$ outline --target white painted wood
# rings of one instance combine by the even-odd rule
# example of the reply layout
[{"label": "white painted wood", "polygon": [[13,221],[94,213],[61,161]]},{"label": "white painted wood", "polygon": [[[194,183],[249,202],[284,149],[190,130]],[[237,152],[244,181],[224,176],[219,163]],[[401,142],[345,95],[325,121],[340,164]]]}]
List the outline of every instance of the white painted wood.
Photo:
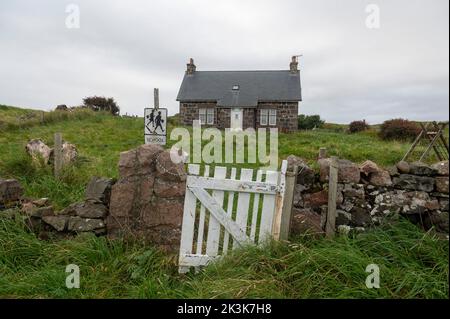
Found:
[{"label": "white painted wood", "polygon": [[200,201],[210,212],[212,216],[214,216],[217,221],[219,221],[235,240],[237,242],[241,245],[245,245],[251,243],[250,239],[241,229],[239,225],[228,217],[222,207],[216,202],[214,198],[210,195],[202,188],[188,187],[192,192]]},{"label": "white painted wood", "polygon": [[[220,221],[213,212],[210,211],[211,214],[209,220],[207,240],[206,250],[206,254],[210,256],[217,256],[218,252],[220,236],[221,225]],[[216,204],[222,208],[223,204],[224,195],[224,191],[220,190],[214,190],[211,197],[215,200]],[[226,176],[226,167],[215,167],[214,178],[218,180],[223,180]],[[226,214],[224,211],[224,219]]]},{"label": "white painted wood", "polygon": [[[228,199],[227,216],[231,219],[233,211],[234,197],[235,192],[229,192],[228,197]],[[224,235],[224,239],[222,252],[224,255],[227,254],[228,250],[229,241],[229,232],[225,229]],[[231,173],[230,180],[234,180],[236,177],[236,168],[231,168]]]},{"label": "white painted wood", "polygon": [[[199,222],[198,229],[197,242],[196,253],[198,254],[202,254],[202,250],[204,238],[205,215],[205,207],[201,204],[200,211]],[[208,178],[210,169],[209,165],[205,165],[204,176]]]},{"label": "white painted wood", "polygon": [[[239,192],[238,199],[236,215],[236,222],[240,227],[244,233],[247,233],[248,214],[249,210],[250,198],[250,193]],[[253,173],[253,169],[241,169],[241,175],[240,180],[245,182],[252,181]],[[235,246],[232,247],[235,248]]]},{"label": "white painted wood", "polygon": [[[258,243],[264,242],[267,238],[271,236],[271,234],[273,223],[275,204],[275,195],[271,195],[265,194],[263,200],[260,227],[259,232]],[[271,183],[277,183],[279,173],[274,171],[266,171],[266,182]]]},{"label": "white painted wood", "polygon": [[273,184],[254,181],[233,180],[227,179],[218,179],[211,177],[192,176],[188,176],[188,182],[190,186],[197,187],[201,187],[207,189],[228,191],[243,192],[251,193],[274,194],[279,190],[277,184]]},{"label": "white painted wood", "polygon": [[276,200],[274,220],[273,224],[272,235],[275,240],[280,240],[280,234],[282,217],[284,200],[286,181],[287,161],[283,159],[281,167],[281,171],[279,175],[279,182],[278,180],[279,187],[279,191],[276,195]]},{"label": "white painted wood", "polygon": [[[194,232],[194,228],[196,208],[196,196],[187,188],[186,190],[184,206],[184,211],[182,225],[182,232],[180,242],[180,260],[183,255],[192,253]],[[199,174],[200,169],[199,165],[191,164],[188,167],[189,174],[195,175]],[[189,271],[189,267],[179,265],[179,273],[185,273]]]},{"label": "white painted wood", "polygon": [[[259,210],[260,194],[256,193],[254,197],[253,209],[251,226],[250,237],[252,241],[255,241],[257,224]],[[257,182],[261,182],[262,178],[262,171],[258,169],[256,179]]]},{"label": "white painted wood", "polygon": [[179,265],[179,266],[190,267],[194,266],[195,267],[204,266],[208,264],[210,262],[216,259],[217,259],[218,256],[215,257],[206,255],[198,254],[187,254],[180,256]]}]

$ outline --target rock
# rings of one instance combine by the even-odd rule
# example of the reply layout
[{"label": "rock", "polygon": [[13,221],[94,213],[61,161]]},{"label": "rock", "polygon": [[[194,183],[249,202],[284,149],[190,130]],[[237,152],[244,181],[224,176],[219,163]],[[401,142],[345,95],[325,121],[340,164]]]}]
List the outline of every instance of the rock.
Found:
[{"label": "rock", "polygon": [[165,198],[176,197],[184,196],[186,188],[186,183],[184,182],[179,182],[167,181],[163,179],[159,178],[158,177],[155,181],[154,186],[154,191],[155,195],[161,198]]},{"label": "rock", "polygon": [[438,171],[430,166],[426,165],[425,163],[419,162],[415,162],[410,164],[410,173],[408,174],[423,176],[433,176],[437,175]]},{"label": "rock", "polygon": [[434,190],[435,184],[435,179],[431,177],[411,175],[409,174],[401,174],[400,176],[393,179],[393,183],[395,187],[403,189],[431,192]]},{"label": "rock", "polygon": [[338,227],[337,225],[337,230],[338,234],[343,235],[344,235],[344,236],[349,234],[352,228],[350,226],[346,225],[339,225]]},{"label": "rock", "polygon": [[292,171],[295,164],[298,168],[297,180],[297,184],[301,184],[305,190],[306,190],[310,189],[313,185],[315,180],[315,172],[307,165],[306,161],[301,158],[294,155],[290,155],[287,157],[288,165],[288,171]]},{"label": "rock", "polygon": [[39,162],[41,157],[43,159],[44,163],[44,164],[48,164],[51,156],[52,154],[52,149],[45,144],[41,139],[32,139],[27,143],[26,148],[25,146],[27,152],[33,159],[35,161]]},{"label": "rock", "polygon": [[371,214],[386,214],[386,211],[396,213],[400,213],[408,215],[417,214],[422,214],[428,211],[436,210],[440,208],[439,201],[436,199],[430,197],[428,193],[421,191],[405,192],[407,191],[393,191],[378,195],[375,199],[375,207]]},{"label": "rock", "polygon": [[108,206],[110,201],[111,191],[112,185],[114,184],[114,180],[109,178],[92,177],[88,184],[86,188],[85,195],[85,199],[91,199],[100,201]]},{"label": "rock", "polygon": [[379,171],[372,173],[369,180],[370,184],[381,187],[385,186],[389,186],[392,185],[391,175],[390,175],[388,171],[384,170],[379,170]]},{"label": "rock", "polygon": [[400,161],[396,166],[398,170],[401,174],[409,174],[410,172],[410,166],[408,162],[404,161]]},{"label": "rock", "polygon": [[440,205],[439,209],[442,211],[444,211],[448,212],[449,210],[449,199],[441,198],[439,200],[439,207]]},{"label": "rock", "polygon": [[[328,203],[328,192],[327,190],[323,190],[321,191],[309,194],[305,194],[303,197],[304,205],[307,209],[309,207],[313,208],[317,208],[321,206],[329,204]],[[343,198],[342,193],[338,191],[337,194],[336,201],[337,205],[341,204],[343,202]]]},{"label": "rock", "polygon": [[431,166],[435,171],[436,169],[437,174],[441,176],[449,176],[449,161],[447,160],[448,161],[443,161],[436,163]]},{"label": "rock", "polygon": [[[155,169],[156,156],[165,150],[161,146],[152,144],[148,144],[146,145],[142,145],[136,149],[120,153],[119,168],[119,174],[121,178],[124,178],[132,176],[145,175],[152,173]],[[170,161],[170,154],[169,159]]]},{"label": "rock", "polygon": [[14,179],[0,179],[0,206],[3,205],[8,205],[11,203],[19,201],[22,196],[24,191],[22,187],[18,181]]},{"label": "rock", "polygon": [[156,161],[156,168],[157,172],[156,176],[166,180],[173,181],[186,181],[186,175],[183,163],[175,163],[171,160],[169,152],[162,152],[157,156]]},{"label": "rock", "polygon": [[310,209],[293,209],[293,215],[290,232],[294,235],[299,235],[307,233],[320,234],[324,233],[321,227],[321,215],[316,213]]},{"label": "rock", "polygon": [[355,205],[351,211],[351,221],[352,225],[359,227],[366,227],[372,224],[372,220],[370,214],[370,212],[363,208],[357,207]]},{"label": "rock", "polygon": [[345,211],[341,210],[336,210],[336,220],[335,222],[336,226],[343,225],[349,225],[352,219],[352,215],[349,213]]},{"label": "rock", "polygon": [[449,194],[449,177],[436,177],[436,191],[440,193]]},{"label": "rock", "polygon": [[389,166],[388,168],[387,166],[387,171],[388,171],[391,177],[396,177],[400,175],[398,168],[395,166]]},{"label": "rock", "polygon": [[33,200],[32,203],[33,204],[37,206],[37,207],[41,207],[48,206],[50,204],[50,200],[47,198],[41,198],[39,199]]},{"label": "rock", "polygon": [[380,171],[380,169],[377,164],[372,161],[368,160],[361,164],[360,167],[360,171],[367,176],[368,176],[372,173],[376,173]]},{"label": "rock", "polygon": [[424,217],[424,225],[428,230],[432,227],[434,227],[438,232],[449,233],[449,213],[447,212],[441,212],[435,211],[437,212],[432,212]]},{"label": "rock", "polygon": [[344,184],[342,188],[342,193],[343,191],[344,198],[350,197],[351,198],[357,198],[364,199],[365,197],[364,185],[360,184]]},{"label": "rock", "polygon": [[39,207],[29,213],[28,216],[39,218],[42,218],[46,216],[54,216],[54,210],[52,206],[49,206],[45,207]]},{"label": "rock", "polygon": [[182,219],[182,215],[179,213],[183,211],[184,205],[184,198],[174,199],[167,199],[159,198],[154,201],[148,209],[143,211],[140,220],[142,222],[144,227],[149,228],[162,225],[170,225],[175,228],[181,227]]},{"label": "rock", "polygon": [[67,229],[68,219],[69,221],[69,216],[43,216],[42,219],[43,222],[51,226],[56,230],[60,232],[64,231]]},{"label": "rock", "polygon": [[76,206],[76,215],[83,218],[103,218],[107,216],[108,210],[104,203],[103,202],[95,200],[85,200],[87,201],[81,203]]},{"label": "rock", "polygon": [[103,220],[101,219],[95,219],[76,217],[70,217],[68,223],[68,227],[66,228],[70,231],[77,232],[90,232],[96,230],[105,228],[105,224]]},{"label": "rock", "polygon": [[62,145],[62,160],[64,165],[70,164],[71,163],[75,161],[78,155],[78,153],[75,145],[65,142]]},{"label": "rock", "polygon": [[[352,162],[347,160],[341,159],[337,159],[338,167],[338,181],[341,183],[353,183],[357,184],[360,180],[360,171],[359,166]],[[329,159],[319,159],[320,173],[320,182],[324,182],[328,181],[329,177],[329,168],[331,160]]]}]

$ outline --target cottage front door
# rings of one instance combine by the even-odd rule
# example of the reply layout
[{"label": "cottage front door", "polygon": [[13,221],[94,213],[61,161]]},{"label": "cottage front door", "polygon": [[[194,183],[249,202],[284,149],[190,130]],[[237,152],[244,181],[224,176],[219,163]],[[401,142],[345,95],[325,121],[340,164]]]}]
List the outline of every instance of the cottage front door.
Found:
[{"label": "cottage front door", "polygon": [[231,108],[230,121],[230,128],[233,130],[242,130],[243,126],[243,110],[239,108],[233,108],[232,110]]}]

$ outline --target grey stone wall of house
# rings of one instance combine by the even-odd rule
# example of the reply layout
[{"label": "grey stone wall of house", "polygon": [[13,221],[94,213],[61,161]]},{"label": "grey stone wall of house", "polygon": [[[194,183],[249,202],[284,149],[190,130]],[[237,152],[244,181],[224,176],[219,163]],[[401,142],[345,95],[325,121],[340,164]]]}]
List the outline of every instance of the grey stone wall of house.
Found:
[{"label": "grey stone wall of house", "polygon": [[[260,102],[257,108],[243,108],[243,129],[250,128],[271,127],[277,127],[282,132],[293,132],[297,131],[298,125],[298,102]],[[215,114],[214,125],[210,125],[222,129],[230,127],[230,108],[217,107],[215,102],[180,102],[180,109],[181,123],[184,125],[192,125],[192,121],[199,118],[198,108],[215,108]],[[262,125],[260,123],[261,109],[277,109],[277,121],[276,126]]]}]

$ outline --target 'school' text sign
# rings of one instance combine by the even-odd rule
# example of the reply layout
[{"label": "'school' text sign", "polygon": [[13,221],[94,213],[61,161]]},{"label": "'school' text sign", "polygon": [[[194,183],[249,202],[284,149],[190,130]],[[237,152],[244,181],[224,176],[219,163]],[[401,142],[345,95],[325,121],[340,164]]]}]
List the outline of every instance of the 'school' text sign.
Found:
[{"label": "'school' text sign", "polygon": [[144,118],[145,128],[144,132],[145,140],[145,144],[154,144],[165,145],[167,132],[166,130],[167,126],[167,109],[163,108],[157,108],[159,109],[151,108],[146,108],[144,111]]}]

